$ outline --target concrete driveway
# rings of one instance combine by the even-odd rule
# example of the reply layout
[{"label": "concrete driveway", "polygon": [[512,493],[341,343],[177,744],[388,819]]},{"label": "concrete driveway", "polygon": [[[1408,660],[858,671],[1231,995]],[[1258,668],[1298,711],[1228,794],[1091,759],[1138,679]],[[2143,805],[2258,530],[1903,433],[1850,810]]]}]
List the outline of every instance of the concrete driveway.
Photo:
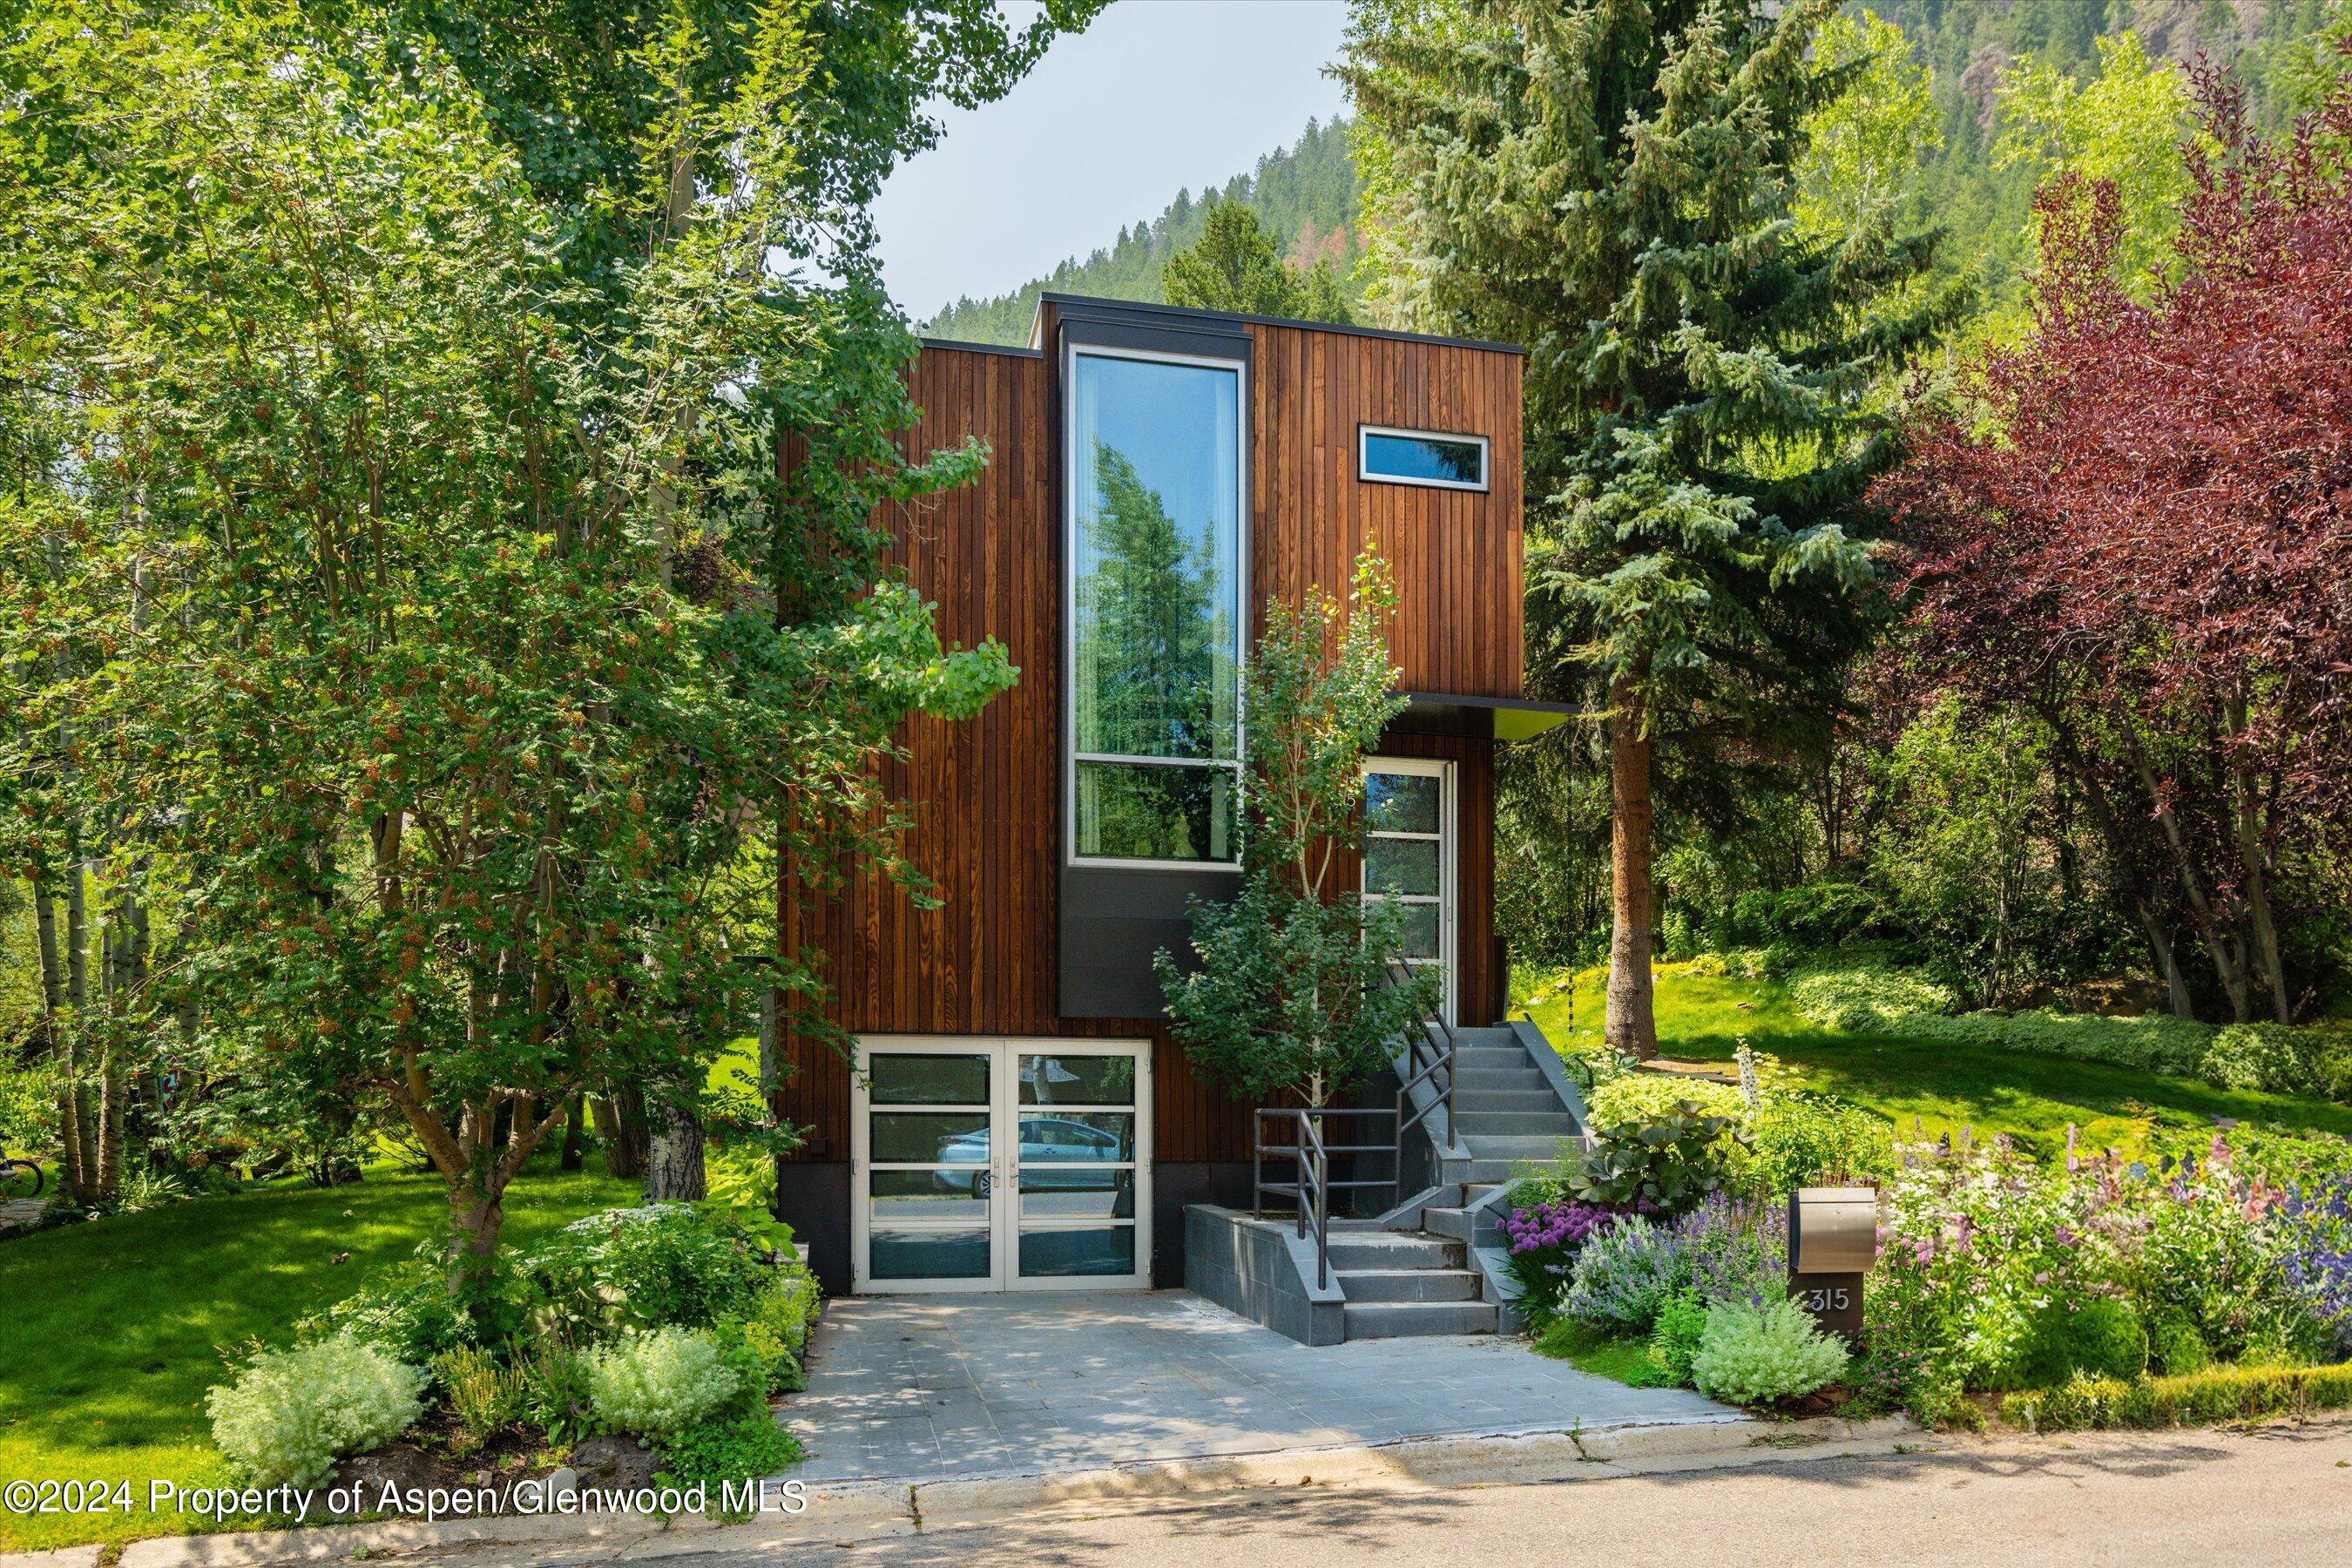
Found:
[{"label": "concrete driveway", "polygon": [[1552,1431],[1623,1424],[1730,1420],[1737,1413],[1685,1391],[1632,1389],[1532,1353],[1523,1340],[1488,1336],[1371,1340],[1312,1350],[1237,1317],[1188,1291],[841,1299],[829,1305],[813,1342],[808,1389],[787,1404],[785,1421],[808,1445],[810,1461],[789,1473],[810,1482],[858,1479],[925,1480],[1085,1469],[1156,1461],[1394,1441],[1413,1436]]}]

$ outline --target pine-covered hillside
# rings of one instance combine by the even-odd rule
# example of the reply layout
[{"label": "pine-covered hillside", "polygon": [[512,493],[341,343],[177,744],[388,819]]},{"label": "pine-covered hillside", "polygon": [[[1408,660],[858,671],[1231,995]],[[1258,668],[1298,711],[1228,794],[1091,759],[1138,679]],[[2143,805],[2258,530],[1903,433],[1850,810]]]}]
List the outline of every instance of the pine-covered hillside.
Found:
[{"label": "pine-covered hillside", "polygon": [[[2039,172],[2028,162],[1999,167],[1992,150],[2000,130],[1999,90],[2004,70],[2023,61],[2043,64],[2086,81],[2100,73],[2099,39],[2131,31],[2153,56],[2181,61],[2203,58],[2231,67],[2245,81],[2256,117],[2273,125],[2286,121],[2313,67],[2315,40],[2330,16],[2346,14],[2347,0],[1874,0],[1867,8],[1902,26],[1931,76],[1942,143],[1927,159],[1916,199],[1951,232],[1947,263],[1971,273],[1989,302],[2010,293],[2026,257],[2024,217]],[[1343,121],[1308,124],[1300,140],[1213,190],[1182,191],[1159,215],[1123,229],[1113,242],[1006,296],[958,301],[921,326],[927,335],[972,342],[1025,342],[1038,294],[1045,290],[1145,300],[1159,300],[1160,268],[1170,255],[1198,239],[1213,200],[1238,200],[1251,206],[1301,268],[1328,257],[1345,278],[1361,252],[1356,226],[1358,185]]]},{"label": "pine-covered hillside", "polygon": [[1238,200],[1255,210],[1266,228],[1285,247],[1286,259],[1304,269],[1325,258],[1345,278],[1360,254],[1354,237],[1357,183],[1342,122],[1309,123],[1296,145],[1260,159],[1255,168],[1197,196],[1184,190],[1158,216],[1122,229],[1114,243],[1085,258],[1066,261],[1051,274],[1011,294],[984,300],[961,299],[920,328],[926,335],[969,342],[1025,343],[1037,298],[1045,290],[1139,300],[1159,300],[1160,268],[1169,256],[1199,239],[1210,205],[1218,200]]}]

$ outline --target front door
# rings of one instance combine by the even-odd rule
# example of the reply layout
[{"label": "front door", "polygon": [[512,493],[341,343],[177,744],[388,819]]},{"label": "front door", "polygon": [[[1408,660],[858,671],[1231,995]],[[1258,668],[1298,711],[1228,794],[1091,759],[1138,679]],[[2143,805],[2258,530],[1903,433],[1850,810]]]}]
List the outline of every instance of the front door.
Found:
[{"label": "front door", "polygon": [[862,1038],[853,1090],[853,1279],[859,1293],[1148,1287],[1150,1271],[1150,1042],[1108,1040],[1012,1040],[966,1037]]},{"label": "front door", "polygon": [[1436,969],[1442,976],[1444,1013],[1450,1023],[1454,1018],[1455,990],[1455,816],[1453,763],[1440,759],[1372,758],[1365,763],[1363,891],[1367,899],[1401,905],[1405,960],[1413,966]]}]

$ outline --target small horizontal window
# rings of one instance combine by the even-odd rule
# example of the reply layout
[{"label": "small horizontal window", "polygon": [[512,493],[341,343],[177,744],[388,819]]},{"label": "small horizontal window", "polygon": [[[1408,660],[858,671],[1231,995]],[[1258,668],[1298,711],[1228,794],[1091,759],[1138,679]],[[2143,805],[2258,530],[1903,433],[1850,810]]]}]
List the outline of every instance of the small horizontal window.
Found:
[{"label": "small horizontal window", "polygon": [[1365,480],[1482,490],[1488,489],[1487,470],[1488,442],[1482,437],[1424,432],[1361,426],[1360,475]]}]

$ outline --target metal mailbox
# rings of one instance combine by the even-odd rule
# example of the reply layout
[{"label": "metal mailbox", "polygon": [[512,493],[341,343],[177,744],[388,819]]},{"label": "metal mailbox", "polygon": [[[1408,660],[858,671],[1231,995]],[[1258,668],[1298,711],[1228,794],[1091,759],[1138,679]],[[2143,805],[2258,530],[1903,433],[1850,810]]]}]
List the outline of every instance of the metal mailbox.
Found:
[{"label": "metal mailbox", "polygon": [[1877,1249],[1878,1195],[1874,1187],[1801,1188],[1790,1196],[1789,1265],[1793,1275],[1866,1273],[1875,1263]]},{"label": "metal mailbox", "polygon": [[1864,1282],[1877,1256],[1878,1194],[1873,1187],[1800,1188],[1790,1199],[1789,1257],[1790,1296],[1813,1316],[1821,1328],[1853,1339],[1864,1330]]}]

